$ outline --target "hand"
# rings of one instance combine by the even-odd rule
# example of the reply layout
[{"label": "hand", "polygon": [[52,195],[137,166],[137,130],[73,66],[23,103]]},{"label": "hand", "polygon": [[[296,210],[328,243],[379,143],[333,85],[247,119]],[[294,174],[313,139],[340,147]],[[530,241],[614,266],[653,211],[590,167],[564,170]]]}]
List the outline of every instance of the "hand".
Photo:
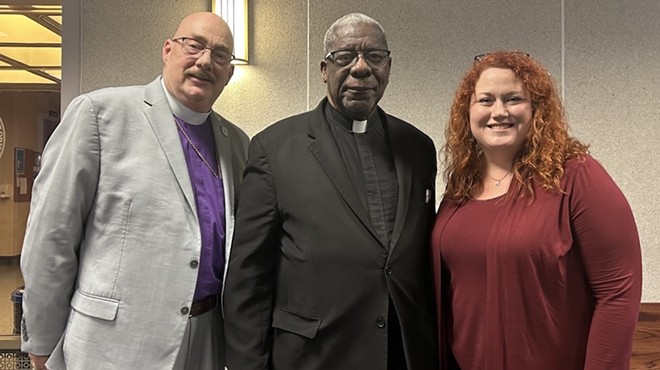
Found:
[{"label": "hand", "polygon": [[49,355],[37,355],[30,353],[29,356],[36,370],[48,370],[45,364],[49,357]]}]

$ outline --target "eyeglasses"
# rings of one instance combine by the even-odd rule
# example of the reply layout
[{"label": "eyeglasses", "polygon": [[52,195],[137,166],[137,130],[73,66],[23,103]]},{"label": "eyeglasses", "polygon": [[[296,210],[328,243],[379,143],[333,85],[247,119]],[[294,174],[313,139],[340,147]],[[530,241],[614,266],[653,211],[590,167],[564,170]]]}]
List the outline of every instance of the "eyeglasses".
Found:
[{"label": "eyeglasses", "polygon": [[214,64],[221,68],[227,67],[234,58],[234,56],[229,52],[221,48],[212,49],[200,41],[187,37],[178,37],[171,40],[178,42],[182,45],[182,49],[185,54],[195,58],[199,58],[205,50],[209,50],[211,54],[211,58]]},{"label": "eyeglasses", "polygon": [[361,54],[366,62],[372,67],[382,67],[390,58],[391,53],[389,50],[379,49],[372,49],[370,50],[361,51],[351,50],[338,50],[329,52],[325,57],[325,59],[330,59],[339,67],[345,67],[350,66],[357,62],[359,55]]},{"label": "eyeglasses", "polygon": [[[474,63],[479,62],[483,59],[488,55],[493,54],[491,53],[484,53],[482,54],[476,55],[474,58]],[[531,55],[525,52],[513,51],[512,51],[508,53],[520,55],[528,57],[531,57]]]}]

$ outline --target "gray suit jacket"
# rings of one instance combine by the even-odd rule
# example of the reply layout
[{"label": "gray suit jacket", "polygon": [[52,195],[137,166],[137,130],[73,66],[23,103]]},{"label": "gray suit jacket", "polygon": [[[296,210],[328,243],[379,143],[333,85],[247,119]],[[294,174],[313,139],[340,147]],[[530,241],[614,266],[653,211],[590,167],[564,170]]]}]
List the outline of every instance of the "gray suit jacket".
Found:
[{"label": "gray suit jacket", "polygon": [[[22,351],[40,354],[52,353],[48,363],[49,369],[172,369],[188,319],[186,308],[192,303],[198,271],[191,262],[200,258],[201,239],[194,196],[181,143],[173,117],[158,77],[148,85],[103,89],[79,96],[71,103],[45,148],[42,169],[35,182],[21,261],[25,284],[23,302]],[[226,253],[228,258],[234,227],[235,188],[240,180],[247,154],[248,136],[242,131],[213,111],[212,125],[222,171],[226,208]]]}]

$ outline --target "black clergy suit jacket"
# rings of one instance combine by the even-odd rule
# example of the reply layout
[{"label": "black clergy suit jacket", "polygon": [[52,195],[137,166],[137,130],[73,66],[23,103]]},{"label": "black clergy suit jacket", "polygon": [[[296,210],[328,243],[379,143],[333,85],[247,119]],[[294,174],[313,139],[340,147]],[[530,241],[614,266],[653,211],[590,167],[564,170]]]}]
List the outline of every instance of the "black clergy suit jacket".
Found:
[{"label": "black clergy suit jacket", "polygon": [[324,116],[325,98],[316,109],[275,123],[254,137],[250,144],[248,162],[239,192],[236,228],[225,287],[224,306],[227,347],[227,365],[230,370],[272,369],[277,370],[351,370],[356,369],[387,370],[388,311],[390,298],[399,319],[408,370],[438,370],[438,350],[428,242],[435,206],[436,152],[431,139],[413,126],[379,110],[389,142],[399,184],[397,211],[390,246],[381,244],[346,169]]}]

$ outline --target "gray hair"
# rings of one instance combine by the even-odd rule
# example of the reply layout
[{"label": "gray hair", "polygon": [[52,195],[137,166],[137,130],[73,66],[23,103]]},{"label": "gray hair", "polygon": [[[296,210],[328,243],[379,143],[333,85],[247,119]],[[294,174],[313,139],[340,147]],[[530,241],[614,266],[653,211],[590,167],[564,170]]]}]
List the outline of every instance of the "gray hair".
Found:
[{"label": "gray hair", "polygon": [[376,20],[362,13],[350,13],[340,18],[331,25],[325,34],[324,41],[324,55],[331,51],[331,45],[337,38],[336,31],[342,26],[359,24],[360,23],[364,23],[375,26],[379,31],[387,48],[387,41],[384,29]]}]

